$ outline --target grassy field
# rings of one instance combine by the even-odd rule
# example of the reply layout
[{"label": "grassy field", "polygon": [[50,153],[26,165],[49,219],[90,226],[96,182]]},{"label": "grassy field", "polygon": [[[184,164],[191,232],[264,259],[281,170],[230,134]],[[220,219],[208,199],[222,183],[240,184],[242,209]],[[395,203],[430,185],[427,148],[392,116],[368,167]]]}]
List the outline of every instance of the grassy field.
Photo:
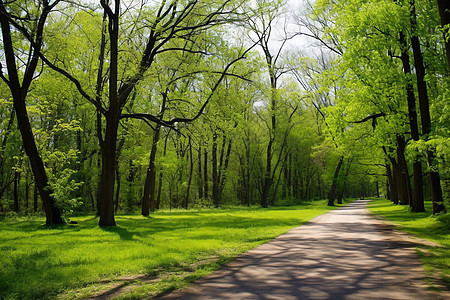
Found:
[{"label": "grassy field", "polygon": [[411,213],[408,206],[393,205],[391,201],[378,199],[370,202],[369,209],[372,212],[382,216],[393,223],[399,229],[419,237],[439,244],[441,247],[424,246],[420,245],[416,250],[419,254],[424,264],[428,276],[427,281],[434,289],[450,289],[450,214],[442,216],[434,216],[431,214],[432,210],[432,203],[428,201],[425,204],[426,208],[426,212],[422,213]]},{"label": "grassy field", "polygon": [[0,218],[0,299],[78,299],[100,294],[106,291],[122,299],[138,299],[146,295],[156,295],[185,285],[189,282],[203,276],[229,261],[238,254],[255,247],[313,218],[330,210],[324,200],[291,207],[276,207],[268,209],[250,208],[241,208],[214,210],[159,212],[147,217],[132,215],[120,215],[116,217],[118,226],[113,228],[101,228],[97,227],[98,219],[91,216],[71,218],[79,224],[52,228],[44,227],[44,218]]}]

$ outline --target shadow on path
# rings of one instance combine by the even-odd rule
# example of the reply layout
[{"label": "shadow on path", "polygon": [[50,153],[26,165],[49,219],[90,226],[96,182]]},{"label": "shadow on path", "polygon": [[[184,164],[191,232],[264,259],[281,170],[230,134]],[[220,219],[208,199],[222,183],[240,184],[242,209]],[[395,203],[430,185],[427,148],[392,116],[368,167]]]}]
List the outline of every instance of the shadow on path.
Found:
[{"label": "shadow on path", "polygon": [[186,290],[178,290],[160,299],[371,299],[440,299],[438,294],[428,291],[425,285],[423,268],[415,252],[415,243],[405,240],[399,240],[398,236],[390,234],[389,230],[378,220],[369,216],[365,207],[369,200],[358,200],[347,206],[318,217],[304,225],[294,229],[283,235],[240,256],[220,270],[194,283]]}]

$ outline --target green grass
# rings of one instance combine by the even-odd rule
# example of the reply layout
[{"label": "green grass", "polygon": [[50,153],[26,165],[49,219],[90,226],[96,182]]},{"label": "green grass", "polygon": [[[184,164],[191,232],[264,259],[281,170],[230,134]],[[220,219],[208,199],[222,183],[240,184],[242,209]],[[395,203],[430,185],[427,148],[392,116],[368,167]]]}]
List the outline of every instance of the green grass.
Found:
[{"label": "green grass", "polygon": [[387,200],[375,200],[370,202],[369,209],[372,212],[382,216],[393,223],[398,229],[416,236],[420,238],[428,240],[441,245],[441,247],[436,247],[420,245],[416,250],[419,254],[424,264],[428,276],[427,281],[434,289],[450,289],[450,215],[436,216],[432,216],[432,204],[429,200],[425,202],[426,212],[420,213],[412,213],[408,206],[393,205],[391,201]]},{"label": "green grass", "polygon": [[324,201],[317,201],[291,207],[276,207],[268,209],[250,208],[241,208],[214,210],[159,212],[147,217],[132,215],[116,215],[117,228],[98,228],[98,218],[88,217],[73,217],[78,224],[49,228],[43,225],[44,218],[0,218],[0,298],[11,299],[47,299],[62,298],[67,299],[84,298],[109,289],[126,287],[127,292],[121,294],[120,298],[131,299],[141,298],[148,294],[155,295],[180,287],[218,268],[222,264],[229,261],[238,254],[262,244],[294,227],[298,226],[313,218],[330,210]]}]

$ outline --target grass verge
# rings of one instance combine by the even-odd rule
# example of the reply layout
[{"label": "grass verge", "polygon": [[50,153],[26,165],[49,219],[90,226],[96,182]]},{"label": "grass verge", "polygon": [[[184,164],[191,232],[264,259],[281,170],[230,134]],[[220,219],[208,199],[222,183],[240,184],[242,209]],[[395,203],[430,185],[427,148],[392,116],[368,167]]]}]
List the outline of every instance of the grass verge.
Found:
[{"label": "grass verge", "polygon": [[148,217],[132,215],[116,215],[117,228],[101,228],[97,227],[98,219],[91,216],[71,218],[79,224],[49,228],[43,225],[44,218],[0,218],[0,299],[80,299],[104,294],[114,298],[127,299],[137,299],[167,292],[183,286],[217,269],[237,255],[266,242],[294,227],[301,225],[311,219],[332,209],[326,206],[326,201],[315,201],[291,207],[275,207],[267,209],[253,208],[164,212],[158,212]]},{"label": "grass verge", "polygon": [[423,239],[429,240],[440,245],[440,247],[422,245],[418,245],[416,250],[425,266],[427,281],[431,288],[438,290],[450,290],[450,214],[441,216],[432,216],[432,204],[429,200],[425,202],[426,212],[418,213],[412,213],[408,206],[393,205],[391,201],[383,199],[378,199],[370,202],[368,207],[370,211],[379,215],[388,220],[400,230],[406,232]]}]

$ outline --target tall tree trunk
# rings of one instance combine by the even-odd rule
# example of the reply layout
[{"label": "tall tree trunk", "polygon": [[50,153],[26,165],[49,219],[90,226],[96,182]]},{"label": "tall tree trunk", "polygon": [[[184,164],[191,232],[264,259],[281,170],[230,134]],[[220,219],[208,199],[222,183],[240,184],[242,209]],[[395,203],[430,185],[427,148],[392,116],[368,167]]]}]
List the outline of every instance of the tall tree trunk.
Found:
[{"label": "tall tree trunk", "polygon": [[[343,204],[343,199],[347,186],[347,179],[349,175],[351,168],[352,160],[348,159],[347,161],[346,168],[344,167],[346,170],[343,177],[342,181],[340,181],[338,186],[339,186],[338,190],[337,203],[339,204]],[[377,196],[379,197],[378,181],[376,182],[377,186]]]},{"label": "tall tree trunk", "polygon": [[116,182],[116,186],[115,205],[115,212],[117,212],[119,207],[120,194],[121,182],[121,177],[119,165],[119,161],[122,148],[125,142],[125,137],[122,137],[117,148],[115,160],[115,164]]},{"label": "tall tree trunk", "polygon": [[[417,32],[417,26],[415,6],[415,0],[410,0],[410,19],[412,31],[411,40],[415,64],[417,83],[419,98],[419,105],[422,124],[422,133],[426,139],[431,132],[431,120],[429,108],[429,102],[427,86],[425,79],[426,74],[421,49],[419,38]],[[430,178],[433,206],[433,213],[445,212],[445,209],[440,179],[440,175],[434,167],[434,159],[435,155],[430,150],[427,154],[428,162],[430,170]],[[447,0],[446,8],[449,9],[449,5]],[[448,40],[446,40],[446,47],[448,47]],[[450,12],[447,11],[447,18]]]},{"label": "tall tree trunk", "polygon": [[202,154],[201,156],[202,149],[200,144],[199,142],[198,155],[198,185],[197,183],[198,191],[198,198],[201,199],[203,198],[203,185],[202,166]]},{"label": "tall tree trunk", "polygon": [[450,28],[448,27],[450,24],[450,1],[446,0],[437,0],[438,7],[441,21],[441,24],[444,29],[444,40],[446,52],[447,62],[448,66],[448,70],[450,73]]},{"label": "tall tree trunk", "polygon": [[25,200],[25,206],[26,210],[25,210],[28,215],[29,211],[29,187],[30,185],[29,180],[27,175],[25,175],[25,197],[24,202]]},{"label": "tall tree trunk", "polygon": [[[225,172],[228,169],[229,161],[231,154],[232,145],[232,141],[231,138],[228,142],[227,150],[225,155],[225,159],[222,165],[222,157],[223,155],[221,155],[221,160],[219,172],[219,192],[220,196],[222,195],[225,185],[226,181],[226,177]],[[225,141],[223,145],[225,149]],[[222,150],[222,154],[224,153],[223,148]],[[225,140],[225,135],[224,137],[224,142]]]},{"label": "tall tree trunk", "polygon": [[34,184],[33,202],[33,211],[36,213],[38,210],[38,191],[37,186],[38,185]]},{"label": "tall tree trunk", "polygon": [[[156,208],[159,209],[160,209],[162,193],[162,186],[163,172],[161,169],[159,173],[158,186],[158,190],[156,202]],[[168,133],[165,138],[163,154],[163,156],[166,156],[167,150],[167,143],[169,135]]]},{"label": "tall tree trunk", "polygon": [[43,202],[44,210],[46,214],[46,225],[62,224],[64,221],[61,216],[61,209],[56,206],[55,200],[51,195],[52,193],[49,187],[48,180],[43,161],[39,154],[34,137],[28,116],[26,104],[26,98],[30,84],[35,75],[34,72],[38,63],[38,53],[42,44],[43,29],[46,18],[51,9],[46,4],[39,20],[35,35],[36,39],[35,45],[33,48],[33,54],[30,54],[29,59],[21,85],[20,83],[14,50],[11,36],[9,20],[7,19],[8,14],[2,1],[0,4],[0,25],[2,33],[3,50],[5,57],[9,80],[8,85],[11,91],[14,109],[16,112],[18,126],[26,153],[29,158],[34,177]]},{"label": "tall tree trunk", "polygon": [[392,172],[389,164],[387,163],[385,164],[387,180],[386,185],[386,199],[393,201],[392,197],[391,190],[390,186],[392,186]]},{"label": "tall tree trunk", "polygon": [[114,193],[115,171],[118,129],[121,112],[120,102],[124,102],[123,99],[119,99],[118,90],[118,48],[119,26],[120,0],[114,0],[114,13],[111,11],[108,12],[108,27],[110,43],[110,47],[109,90],[109,109],[105,115],[106,121],[104,139],[100,141],[102,153],[102,165],[100,185],[99,226],[115,226],[114,209]]},{"label": "tall tree trunk", "polygon": [[261,207],[266,208],[268,207],[268,200],[270,189],[272,185],[272,165],[271,167],[272,159],[272,148],[273,142],[272,133],[267,147],[266,156],[266,167],[265,171],[263,175],[263,179],[261,203]]},{"label": "tall tree trunk", "polygon": [[204,176],[204,195],[205,199],[208,199],[209,195],[208,180],[208,154],[207,149],[205,146],[204,153],[204,166],[203,164],[204,170],[203,174]]},{"label": "tall tree trunk", "polygon": [[189,157],[190,167],[189,172],[188,183],[185,200],[184,207],[186,209],[188,209],[189,204],[190,200],[190,196],[191,186],[194,168],[194,163],[192,155],[193,155],[192,146],[191,136],[189,136]]},{"label": "tall tree trunk", "polygon": [[216,208],[219,207],[219,184],[217,158],[217,138],[218,138],[216,133],[213,134],[211,157],[212,156],[211,160],[212,166],[212,197],[213,203]]},{"label": "tall tree trunk", "polygon": [[398,171],[397,173],[398,177],[397,181],[398,185],[399,205],[409,205],[411,201],[410,202],[410,198],[411,192],[410,191],[409,176],[405,157],[404,156],[405,142],[404,137],[398,135],[397,140],[397,157],[398,165],[397,163]]},{"label": "tall tree trunk", "polygon": [[[419,132],[418,125],[416,108],[416,104],[413,85],[410,78],[411,74],[410,62],[408,52],[409,47],[407,45],[405,37],[401,31],[400,35],[401,53],[401,59],[403,66],[404,72],[406,76],[407,80],[406,86],[407,96],[408,110],[409,120],[411,132],[411,136],[414,141],[419,141]],[[411,206],[413,212],[421,212],[425,211],[424,201],[423,194],[423,189],[422,166],[420,160],[416,157],[413,164],[414,188]]]},{"label": "tall tree trunk", "polygon": [[10,180],[9,176],[6,175],[4,171],[5,157],[5,152],[7,144],[7,141],[12,131],[12,128],[14,123],[15,115],[15,111],[13,107],[11,110],[10,116],[7,127],[3,134],[2,142],[0,148],[0,199],[2,198],[3,194],[7,187],[8,183]]},{"label": "tall tree trunk", "polygon": [[344,158],[345,157],[341,156],[335,170],[330,191],[328,195],[328,202],[327,206],[332,206],[336,205],[334,203],[336,196],[336,192],[338,180],[339,172],[343,163]]},{"label": "tall tree trunk", "polygon": [[150,155],[148,168],[147,171],[146,178],[144,186],[144,192],[142,200],[142,208],[141,212],[143,216],[148,216],[150,211],[154,212],[156,208],[156,201],[155,197],[156,185],[156,162],[155,164],[157,150],[157,146],[159,141],[160,135],[161,125],[157,124],[155,128]]},{"label": "tall tree trunk", "polygon": [[102,149],[102,164],[100,186],[100,198],[98,199],[99,205],[99,214],[100,218],[99,222],[99,226],[116,226],[114,215],[114,194],[115,172],[115,164],[118,123],[119,119],[117,113],[114,113],[114,108],[106,121],[106,125],[105,136]]},{"label": "tall tree trunk", "polygon": [[[91,193],[91,200],[93,208],[94,211],[95,209],[96,216],[99,217],[100,215],[100,203],[101,181],[101,175],[98,179],[97,192],[96,190],[95,196],[95,198],[93,193]],[[102,168],[102,152],[101,149],[97,156],[97,167],[100,171]]]},{"label": "tall tree trunk", "polygon": [[115,201],[115,208],[114,210],[116,214],[119,208],[120,193],[121,183],[121,179],[120,172],[117,162],[116,165],[116,184]]},{"label": "tall tree trunk", "polygon": [[161,171],[159,172],[158,185],[158,189],[156,201],[156,209],[160,209],[161,206],[162,186],[163,172]]},{"label": "tall tree trunk", "polygon": [[14,183],[13,188],[14,186],[13,193],[14,210],[17,214],[18,213],[20,209],[19,200],[19,189],[20,173],[19,171],[15,171],[14,176]]},{"label": "tall tree trunk", "polygon": [[395,158],[390,158],[392,165],[392,179],[390,187],[391,195],[392,200],[395,205],[399,204],[400,200],[399,201],[400,197],[399,192],[400,191],[399,187],[400,183],[399,181],[400,177],[400,169],[398,164]]}]

